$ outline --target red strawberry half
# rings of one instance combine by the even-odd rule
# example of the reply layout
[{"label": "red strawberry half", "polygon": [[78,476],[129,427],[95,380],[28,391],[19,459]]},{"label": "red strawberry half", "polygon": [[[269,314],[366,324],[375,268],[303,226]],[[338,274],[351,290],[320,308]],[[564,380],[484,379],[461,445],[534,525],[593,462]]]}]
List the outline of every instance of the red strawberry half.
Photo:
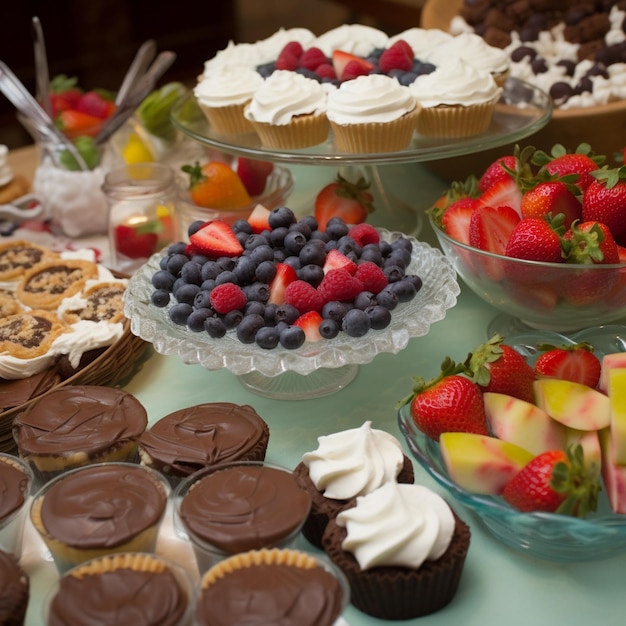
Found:
[{"label": "red strawberry half", "polygon": [[212,259],[218,258],[222,256],[226,256],[230,257],[239,255],[243,252],[243,248],[236,236],[230,225],[220,220],[214,220],[206,223],[190,237],[190,243],[196,250]]}]

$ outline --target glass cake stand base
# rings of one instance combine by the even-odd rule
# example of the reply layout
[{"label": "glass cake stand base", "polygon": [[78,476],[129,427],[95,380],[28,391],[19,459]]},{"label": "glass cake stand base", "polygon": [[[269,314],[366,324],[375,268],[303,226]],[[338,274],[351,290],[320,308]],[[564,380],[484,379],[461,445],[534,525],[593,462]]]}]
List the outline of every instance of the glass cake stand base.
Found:
[{"label": "glass cake stand base", "polygon": [[290,371],[272,377],[266,376],[256,371],[238,376],[240,383],[247,389],[252,392],[265,397],[281,400],[296,400],[316,398],[332,394],[344,388],[352,382],[358,373],[358,365],[354,364],[333,368],[322,368],[305,375]]}]

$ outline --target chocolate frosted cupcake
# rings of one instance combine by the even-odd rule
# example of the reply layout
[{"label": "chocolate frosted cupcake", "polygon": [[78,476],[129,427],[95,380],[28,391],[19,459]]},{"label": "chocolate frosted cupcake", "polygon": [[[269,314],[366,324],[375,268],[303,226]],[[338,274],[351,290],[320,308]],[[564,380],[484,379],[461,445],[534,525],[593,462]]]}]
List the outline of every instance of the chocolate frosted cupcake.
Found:
[{"label": "chocolate frosted cupcake", "polygon": [[307,540],[318,548],[322,548],[322,536],[329,520],[334,518],[340,510],[358,496],[364,495],[388,481],[410,483],[414,481],[413,463],[403,452],[400,442],[388,432],[371,428],[371,421],[366,421],[361,427],[347,430],[317,438],[319,445],[316,450],[304,454],[302,462],[293,470],[298,483],[312,498],[311,510],[302,530]]},{"label": "chocolate frosted cupcake", "polygon": [[456,594],[470,542],[470,529],[438,494],[424,486],[400,484],[389,482],[367,495],[357,498],[355,505],[346,508],[330,521],[323,536],[323,547],[334,564],[343,571],[350,585],[352,604],[361,611],[383,620],[406,620],[430,614],[446,606]]},{"label": "chocolate frosted cupcake", "polygon": [[137,457],[137,440],[147,426],[147,413],[142,404],[132,395],[122,390],[109,387],[88,385],[60,387],[36,400],[15,418],[13,426],[14,438],[20,455],[32,467],[37,479],[44,483],[64,471],[86,465],[108,461],[134,461]]},{"label": "chocolate frosted cupcake", "polygon": [[22,536],[24,525],[24,516],[26,511],[33,479],[32,471],[23,461],[11,455],[0,453],[0,549],[13,553],[19,559],[21,555]]},{"label": "chocolate frosted cupcake", "polygon": [[31,509],[31,521],[50,550],[58,569],[62,572],[85,561],[112,553],[127,552],[153,552],[167,503],[169,490],[167,483],[158,473],[138,465],[126,463],[104,463],[80,468],[59,476],[41,489],[34,497]]},{"label": "chocolate frosted cupcake", "polygon": [[173,486],[182,479],[203,468],[223,463],[238,461],[264,461],[269,438],[269,428],[267,424],[251,406],[222,402],[201,404],[176,411],[162,418],[152,425],[139,439],[139,452],[143,463],[163,473]]},{"label": "chocolate frosted cupcake", "polygon": [[283,626],[332,626],[340,616],[348,602],[349,592],[343,576],[328,564],[304,552],[286,549],[273,549],[248,552],[234,556],[216,565],[202,577],[196,613],[198,626],[231,626],[235,624],[279,624]]},{"label": "chocolate frosted cupcake", "polygon": [[80,565],[63,575],[47,606],[46,617],[46,626],[120,626],[138,624],[138,614],[142,626],[186,626],[191,623],[193,611],[193,585],[188,575],[181,567],[159,556],[142,553],[120,553],[99,558]]},{"label": "chocolate frosted cupcake", "polygon": [[296,539],[310,509],[310,497],[298,485],[291,472],[285,468],[258,462],[236,462],[198,472],[181,483],[174,493],[177,519],[188,534],[192,544],[200,572],[204,572],[217,561],[229,555],[254,549],[290,546]]},{"label": "chocolate frosted cupcake", "polygon": [[23,626],[30,594],[30,581],[25,571],[19,566],[18,561],[14,555],[0,550],[0,623],[4,626]]}]

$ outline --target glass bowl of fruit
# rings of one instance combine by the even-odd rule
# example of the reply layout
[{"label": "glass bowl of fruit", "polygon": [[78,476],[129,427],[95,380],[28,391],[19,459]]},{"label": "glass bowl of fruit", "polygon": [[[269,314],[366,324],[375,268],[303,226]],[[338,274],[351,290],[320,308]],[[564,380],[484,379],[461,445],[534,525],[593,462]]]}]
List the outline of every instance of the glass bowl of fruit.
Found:
[{"label": "glass bowl of fruit", "polygon": [[[338,218],[321,233],[313,216],[297,218],[287,206],[271,210],[255,209],[254,217],[231,226],[217,219],[190,232],[190,246],[182,242],[154,256],[131,278],[126,293],[125,311],[134,333],[151,342],[159,353],[176,355],[187,363],[199,363],[209,370],[226,369],[236,375],[245,387],[264,396],[282,399],[313,398],[335,392],[353,381],[359,365],[369,363],[381,352],[396,353],[405,348],[411,338],[428,334],[430,325],[444,318],[447,310],[456,304],[459,288],[453,268],[440,251],[409,236],[363,224],[351,227]],[[266,220],[286,216],[283,226]],[[206,252],[196,255],[198,245]],[[220,301],[229,289],[227,302]],[[206,259],[205,253],[218,260]]]},{"label": "glass bowl of fruit", "polygon": [[[418,426],[410,402],[401,406],[397,413],[399,427],[413,456],[433,479],[473,513],[495,538],[510,547],[535,558],[560,562],[579,562],[610,557],[626,549],[626,503],[623,486],[626,480],[626,465],[618,464],[611,452],[611,428],[581,430],[568,428],[554,420],[545,420],[546,404],[538,400],[535,404],[512,399],[504,393],[483,394],[489,433],[445,432],[437,440],[426,435]],[[512,504],[511,495],[504,495],[505,485],[544,450],[559,448],[563,440],[581,444],[587,469],[593,459],[602,469],[593,472],[599,491],[596,510],[583,517],[558,512],[524,512]],[[591,346],[602,365],[603,376],[610,367],[626,368],[626,327],[617,324],[590,328],[568,336],[550,331],[532,330],[505,338],[503,342],[525,357],[532,368],[543,351],[584,345]],[[569,380],[546,377],[547,385],[554,397],[562,391],[567,395],[574,388]],[[605,378],[584,397],[612,396]],[[531,445],[539,446],[532,452],[527,452]],[[517,444],[526,441],[523,448]]]},{"label": "glass bowl of fruit", "polygon": [[181,197],[178,208],[179,223],[181,239],[186,237],[189,226],[198,220],[220,219],[232,225],[235,221],[248,218],[258,203],[269,210],[285,205],[294,188],[294,178],[289,168],[266,161],[238,157],[230,161],[209,161],[203,164],[185,164],[179,179],[179,186]]},{"label": "glass bowl of fruit", "polygon": [[430,211],[430,222],[441,247],[463,281],[473,292],[503,314],[492,322],[490,329],[504,335],[530,328],[536,328],[567,332],[618,321],[626,316],[626,229],[618,208],[626,197],[626,168],[601,167],[604,158],[593,155],[589,145],[569,153],[561,146],[554,146],[550,154],[528,146],[497,158],[486,170],[452,186],[443,203]]}]

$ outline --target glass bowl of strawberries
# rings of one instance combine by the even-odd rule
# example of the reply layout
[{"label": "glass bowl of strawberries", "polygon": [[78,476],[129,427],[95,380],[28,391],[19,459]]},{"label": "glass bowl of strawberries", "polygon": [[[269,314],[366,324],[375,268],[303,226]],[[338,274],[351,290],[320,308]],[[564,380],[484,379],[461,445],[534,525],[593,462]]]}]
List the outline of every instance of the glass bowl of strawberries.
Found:
[{"label": "glass bowl of strawberries", "polygon": [[[559,562],[579,562],[607,558],[626,550],[626,500],[623,487],[626,482],[626,468],[617,457],[614,448],[619,448],[620,430],[612,424],[608,427],[597,422],[599,413],[620,406],[619,392],[614,389],[626,375],[626,327],[617,324],[590,328],[568,336],[551,331],[533,330],[504,338],[503,345],[529,366],[535,400],[522,399],[516,391],[503,389],[501,376],[495,377],[493,366],[490,362],[493,383],[477,382],[467,372],[452,374],[464,378],[465,393],[473,393],[471,385],[478,385],[477,397],[481,399],[482,419],[487,429],[471,427],[466,433],[440,426],[442,432],[435,434],[426,427],[417,391],[397,410],[398,424],[412,455],[435,481],[472,512],[489,533],[505,545],[534,558]],[[574,376],[558,379],[555,372],[542,374],[538,364],[543,355],[559,350],[573,359],[581,351],[595,355],[598,364],[594,388],[584,384]],[[562,393],[572,398],[566,413],[578,415],[577,429],[565,424],[568,419],[558,413]],[[429,396],[429,403],[433,403],[433,393],[440,393],[449,383],[445,382]],[[596,400],[603,409],[587,410]],[[559,376],[564,376],[565,368],[561,362]]]},{"label": "glass bowl of strawberries", "polygon": [[580,145],[576,152],[570,152],[557,144],[549,154],[529,146],[501,156],[482,172],[452,186],[430,211],[430,222],[441,247],[466,285],[476,294],[503,314],[494,320],[490,329],[504,334],[529,328],[536,328],[567,332],[617,321],[626,315],[626,223],[620,210],[626,201],[626,167],[612,168],[602,165],[604,157],[594,154],[589,145]]}]

